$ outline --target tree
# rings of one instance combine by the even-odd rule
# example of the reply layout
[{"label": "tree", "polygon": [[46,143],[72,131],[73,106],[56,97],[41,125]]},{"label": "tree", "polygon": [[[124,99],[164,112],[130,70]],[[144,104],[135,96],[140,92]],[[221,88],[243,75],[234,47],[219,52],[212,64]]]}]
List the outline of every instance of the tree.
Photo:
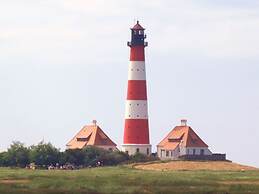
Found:
[{"label": "tree", "polygon": [[7,152],[5,157],[6,157],[7,162],[9,166],[14,166],[25,167],[28,163],[29,165],[29,150],[28,148],[24,146],[24,144],[18,141],[14,141],[16,142],[13,142]]},{"label": "tree", "polygon": [[[63,157],[62,161],[66,161],[68,163],[73,164],[77,166],[96,166],[97,164],[98,163],[104,165],[115,165],[124,162],[129,159],[129,157],[127,153],[116,151],[110,151],[100,148],[93,146],[88,146],[82,149],[74,149],[66,150]],[[60,163],[63,164],[64,162]]]},{"label": "tree", "polygon": [[61,152],[50,143],[41,142],[37,145],[34,145],[28,148],[24,146],[24,144],[20,142],[13,142],[7,152],[0,153],[0,166],[13,166],[24,167],[30,163],[35,163],[36,165],[44,167],[44,166],[55,165],[57,162],[61,165],[68,164],[72,164],[76,166],[85,166],[83,167],[93,166],[91,167],[102,165],[115,165],[125,163],[151,161],[159,159],[152,156],[147,156],[140,153],[130,156],[126,153],[118,151],[111,151],[103,149],[98,147],[92,146],[88,146],[82,149],[72,149]]},{"label": "tree", "polygon": [[6,152],[1,152],[0,155],[0,166],[8,166],[9,165],[8,162],[9,162],[8,159],[8,153]]},{"label": "tree", "polygon": [[54,165],[59,162],[60,151],[56,148],[50,143],[44,143],[43,141],[38,144],[39,145],[33,146],[31,146],[30,157],[30,161],[35,163],[37,165],[43,166],[52,165],[50,164]]}]

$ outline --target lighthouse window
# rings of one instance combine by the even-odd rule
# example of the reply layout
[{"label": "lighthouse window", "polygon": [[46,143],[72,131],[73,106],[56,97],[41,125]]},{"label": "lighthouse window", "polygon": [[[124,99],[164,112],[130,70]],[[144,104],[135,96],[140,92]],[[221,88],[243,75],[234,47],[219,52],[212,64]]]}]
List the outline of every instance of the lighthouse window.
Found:
[{"label": "lighthouse window", "polygon": [[139,148],[136,148],[136,152],[139,153]]},{"label": "lighthouse window", "polygon": [[136,116],[139,117],[139,115]]}]

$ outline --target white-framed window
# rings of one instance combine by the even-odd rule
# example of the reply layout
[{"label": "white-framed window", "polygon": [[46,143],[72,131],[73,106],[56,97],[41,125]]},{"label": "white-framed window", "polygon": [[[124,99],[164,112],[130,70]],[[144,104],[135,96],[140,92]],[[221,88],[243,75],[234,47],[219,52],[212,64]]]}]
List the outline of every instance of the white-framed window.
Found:
[{"label": "white-framed window", "polygon": [[139,35],[145,34],[144,33],[144,31],[143,30],[139,30]]}]

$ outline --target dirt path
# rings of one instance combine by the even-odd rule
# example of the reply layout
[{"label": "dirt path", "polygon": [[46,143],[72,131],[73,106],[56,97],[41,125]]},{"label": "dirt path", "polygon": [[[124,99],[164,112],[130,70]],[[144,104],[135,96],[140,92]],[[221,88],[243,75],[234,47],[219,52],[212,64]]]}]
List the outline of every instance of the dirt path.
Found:
[{"label": "dirt path", "polygon": [[171,161],[171,162],[147,164],[136,164],[134,167],[138,169],[149,170],[167,171],[168,170],[192,170],[190,171],[197,170],[202,170],[229,171],[240,171],[255,170],[259,170],[259,169],[258,169],[254,167],[242,165],[236,163],[220,161],[206,161],[202,162],[196,161]]},{"label": "dirt path", "polygon": [[30,181],[26,179],[3,179],[5,180],[0,180],[0,184],[16,184],[19,183],[17,184],[21,183],[19,184],[27,183]]}]

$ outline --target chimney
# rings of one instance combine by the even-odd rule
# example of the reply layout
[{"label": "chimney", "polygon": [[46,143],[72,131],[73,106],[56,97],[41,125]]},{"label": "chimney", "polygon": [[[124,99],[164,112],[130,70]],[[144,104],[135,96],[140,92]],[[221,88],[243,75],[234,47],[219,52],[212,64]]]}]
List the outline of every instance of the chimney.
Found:
[{"label": "chimney", "polygon": [[181,122],[181,126],[187,126],[187,120],[186,119],[182,119]]},{"label": "chimney", "polygon": [[95,120],[92,121],[92,122],[95,127],[97,125],[97,121]]}]

